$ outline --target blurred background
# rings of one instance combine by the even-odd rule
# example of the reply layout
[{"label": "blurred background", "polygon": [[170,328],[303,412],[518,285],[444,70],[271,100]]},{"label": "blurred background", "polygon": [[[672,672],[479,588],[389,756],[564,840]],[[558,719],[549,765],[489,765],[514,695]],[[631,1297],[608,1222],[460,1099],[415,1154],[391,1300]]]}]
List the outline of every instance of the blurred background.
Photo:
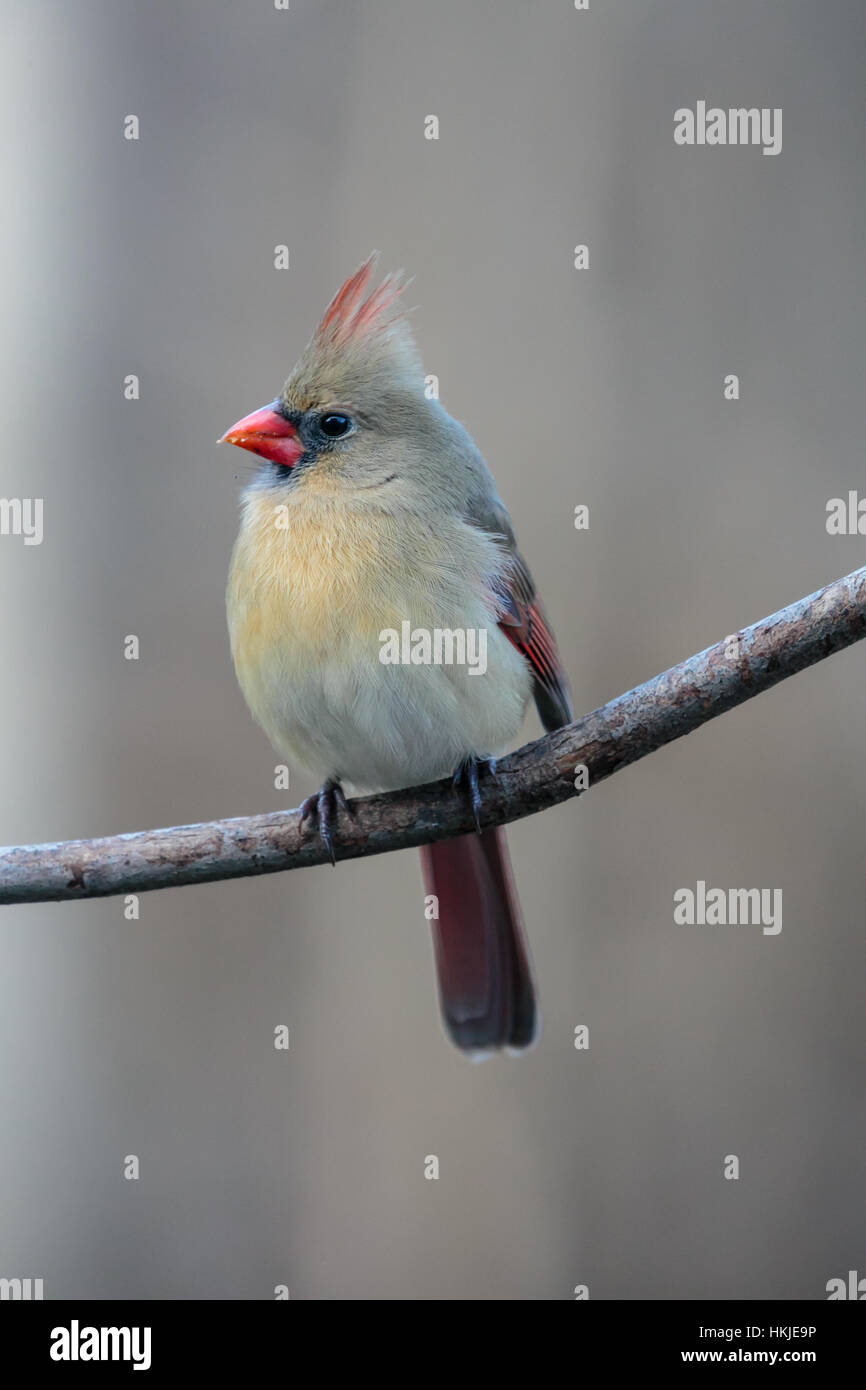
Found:
[{"label": "blurred background", "polygon": [[[373,247],[414,276],[415,330],[446,407],[469,427],[492,466],[556,629],[581,712],[865,562],[864,539],[826,534],[826,501],[863,486],[866,10],[854,0],[631,0],[576,11],[570,0],[351,0],[246,1],[14,0],[4,7],[0,103],[4,177],[0,496],[44,498],[44,544],[0,536],[1,843],[53,841],[295,806],[311,783],[274,790],[275,755],[247,712],[231,671],[222,596],[247,459],[213,444],[230,423],[277,392],[334,289]],[[509,836],[541,992],[545,1031],[531,1055],[469,1064],[440,1029],[417,855],[413,851],[341,866],[141,896],[139,921],[125,920],[122,899],[4,908],[0,914],[0,1277],[43,1277],[46,1298],[272,1298],[275,1284],[314,1299],[570,1299],[579,1283],[595,1298],[824,1298],[826,1281],[864,1265],[864,646],[813,668],[563,807],[513,826]],[[676,147],[673,111],[698,102],[784,108],[783,150]],[[712,886],[782,888],[784,929],[675,927],[672,894],[702,877]],[[740,376],[740,401],[723,399],[728,373]],[[126,635],[140,637],[140,661],[124,660]],[[140,400],[123,398],[127,374],[140,377]],[[573,269],[574,246],[586,243],[590,268]],[[589,531],[573,527],[577,504],[590,507]],[[278,244],[290,247],[290,270],[273,268]],[[290,1028],[290,1051],[273,1049],[278,1025]],[[140,1159],[139,1181],[122,1176],[128,1154]],[[122,136],[128,114],[140,118],[138,141]],[[425,1156],[436,1154],[441,1177],[425,1181]],[[574,1050],[576,1026],[589,1027],[589,1050]]]}]

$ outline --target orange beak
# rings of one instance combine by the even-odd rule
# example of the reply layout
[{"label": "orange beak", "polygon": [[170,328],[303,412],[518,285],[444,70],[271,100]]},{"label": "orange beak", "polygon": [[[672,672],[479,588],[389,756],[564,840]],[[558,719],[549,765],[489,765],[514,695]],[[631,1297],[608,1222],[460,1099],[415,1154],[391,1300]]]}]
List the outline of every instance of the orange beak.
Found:
[{"label": "orange beak", "polygon": [[257,410],[240,420],[229,429],[218,443],[227,442],[257,454],[270,461],[288,468],[293,468],[306,450],[294,425],[278,411],[278,401],[274,402]]}]

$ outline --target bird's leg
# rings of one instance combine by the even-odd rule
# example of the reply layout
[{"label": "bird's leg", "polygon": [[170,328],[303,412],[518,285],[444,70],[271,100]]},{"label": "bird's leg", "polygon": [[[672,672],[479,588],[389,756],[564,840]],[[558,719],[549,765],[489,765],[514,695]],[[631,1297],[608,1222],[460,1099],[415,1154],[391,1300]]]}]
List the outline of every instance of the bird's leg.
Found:
[{"label": "bird's leg", "polygon": [[473,755],[462,760],[455,771],[453,778],[453,786],[459,790],[465,786],[469,796],[477,831],[481,833],[480,816],[482,805],[482,798],[479,785],[479,773],[483,770],[491,776],[496,776],[496,759],[482,760]]},{"label": "bird's leg", "polygon": [[316,821],[319,835],[325,846],[332,864],[336,866],[336,856],[333,843],[332,832],[336,824],[338,811],[341,810],[351,817],[355,815],[349,806],[339,780],[335,778],[329,778],[318,792],[306,798],[301,804],[300,826],[303,832],[304,824],[307,820]]}]

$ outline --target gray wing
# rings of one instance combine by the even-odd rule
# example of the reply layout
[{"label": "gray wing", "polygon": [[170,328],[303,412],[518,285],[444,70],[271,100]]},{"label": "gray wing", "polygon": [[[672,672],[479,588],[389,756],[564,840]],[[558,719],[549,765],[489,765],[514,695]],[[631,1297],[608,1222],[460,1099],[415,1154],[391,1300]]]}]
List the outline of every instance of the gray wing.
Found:
[{"label": "gray wing", "polygon": [[549,732],[573,721],[574,716],[568,680],[559,655],[555,637],[529,569],[520,553],[509,514],[495,493],[476,501],[468,517],[472,524],[488,532],[498,540],[509,559],[495,593],[500,615],[499,625],[512,644],[520,651],[531,668],[535,702],[544,728]]}]

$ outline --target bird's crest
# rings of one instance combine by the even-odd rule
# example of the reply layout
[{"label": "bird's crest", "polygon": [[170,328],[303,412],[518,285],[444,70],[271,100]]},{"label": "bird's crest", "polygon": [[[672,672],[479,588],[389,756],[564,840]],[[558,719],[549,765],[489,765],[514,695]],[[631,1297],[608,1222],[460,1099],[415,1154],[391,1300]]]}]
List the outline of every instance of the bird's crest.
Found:
[{"label": "bird's crest", "polygon": [[400,315],[392,312],[393,305],[406,288],[401,271],[387,275],[379,286],[368,294],[373,277],[377,256],[375,251],[340,288],[328,306],[316,333],[316,341],[323,345],[328,344],[344,346],[354,339],[361,339],[371,334],[385,332]]},{"label": "bird's crest", "polygon": [[375,251],[345,282],[331,300],[311,340],[284,387],[284,398],[300,410],[320,401],[323,395],[346,400],[384,386],[409,386],[415,388],[423,384],[421,365],[406,316],[396,304],[408,285],[401,272],[389,273],[376,288],[371,289],[377,258]]}]

